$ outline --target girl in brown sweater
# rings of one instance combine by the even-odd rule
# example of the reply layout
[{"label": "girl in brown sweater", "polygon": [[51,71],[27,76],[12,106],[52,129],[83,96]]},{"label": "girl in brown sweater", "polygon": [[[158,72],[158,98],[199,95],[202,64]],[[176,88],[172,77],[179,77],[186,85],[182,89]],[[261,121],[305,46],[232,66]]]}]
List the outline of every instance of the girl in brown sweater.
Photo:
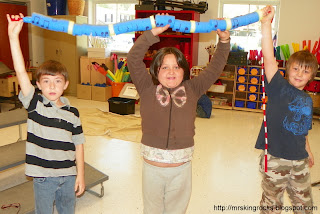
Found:
[{"label": "girl in brown sweater", "polygon": [[205,70],[200,73],[198,77],[190,79],[190,75],[189,66],[186,59],[180,50],[172,47],[161,48],[154,57],[151,63],[149,74],[143,61],[145,53],[155,43],[160,41],[158,35],[167,30],[169,25],[162,27],[157,27],[143,33],[137,40],[128,55],[128,67],[133,81],[140,95],[140,110],[142,121],[142,140],[141,151],[143,158],[143,191],[144,213],[157,214],[168,213],[181,214],[186,212],[191,194],[191,161],[194,149],[195,122],[197,101],[219,77],[226,63],[230,48],[230,33],[227,31],[222,32],[218,30],[219,40],[216,52]]}]

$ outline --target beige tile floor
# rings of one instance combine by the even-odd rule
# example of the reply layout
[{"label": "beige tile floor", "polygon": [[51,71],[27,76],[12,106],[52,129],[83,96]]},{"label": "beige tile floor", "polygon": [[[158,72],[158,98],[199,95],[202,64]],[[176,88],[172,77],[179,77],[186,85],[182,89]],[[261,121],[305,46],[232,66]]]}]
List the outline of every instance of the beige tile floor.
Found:
[{"label": "beige tile floor", "polygon": [[[261,179],[258,169],[258,157],[261,152],[253,148],[262,120],[262,114],[242,111],[213,109],[213,117],[209,119],[196,118],[195,154],[192,162],[193,172],[193,190],[187,213],[192,214],[226,213],[239,214],[260,213],[248,209],[258,205],[261,197],[261,189],[260,185]],[[141,214],[143,209],[141,191],[141,166],[142,161],[139,152],[140,144],[121,140],[113,139],[103,136],[86,136],[85,153],[85,161],[108,175],[110,179],[104,183],[105,193],[104,198],[99,198],[87,193],[77,200],[76,213],[83,214],[89,213],[96,214]],[[320,120],[313,120],[313,127],[309,135],[310,144],[315,158],[315,165],[311,170],[312,182],[320,180]],[[98,108],[108,110],[108,104],[104,102],[81,100],[74,97],[69,97],[71,104],[79,108]],[[6,140],[0,144],[10,143],[16,138],[15,134],[10,135],[6,133],[17,133],[17,127],[0,130],[0,138]],[[318,210],[313,213],[320,213],[320,186],[313,188],[314,204]],[[226,211],[222,212],[221,206],[243,206],[248,210]],[[285,195],[284,206],[291,206],[287,196]],[[99,192],[99,185],[93,189]]]}]

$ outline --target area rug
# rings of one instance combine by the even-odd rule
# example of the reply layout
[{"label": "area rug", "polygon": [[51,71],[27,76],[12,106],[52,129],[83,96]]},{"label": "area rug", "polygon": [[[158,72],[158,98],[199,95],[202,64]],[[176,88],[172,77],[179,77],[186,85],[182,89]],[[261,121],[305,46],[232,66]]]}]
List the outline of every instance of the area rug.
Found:
[{"label": "area rug", "polygon": [[79,109],[81,121],[82,123],[84,134],[90,136],[107,136],[113,138],[134,142],[140,142],[142,134],[141,129],[141,119],[139,116],[129,115],[120,115],[103,111],[99,109],[91,108],[83,108]]}]

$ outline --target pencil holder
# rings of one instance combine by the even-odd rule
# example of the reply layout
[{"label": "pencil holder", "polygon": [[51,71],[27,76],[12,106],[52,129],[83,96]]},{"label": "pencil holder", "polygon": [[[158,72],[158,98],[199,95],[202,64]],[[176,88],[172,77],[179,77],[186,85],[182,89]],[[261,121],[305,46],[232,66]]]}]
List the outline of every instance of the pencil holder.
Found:
[{"label": "pencil holder", "polygon": [[118,97],[120,93],[126,82],[113,82],[111,83],[112,89],[112,97]]}]

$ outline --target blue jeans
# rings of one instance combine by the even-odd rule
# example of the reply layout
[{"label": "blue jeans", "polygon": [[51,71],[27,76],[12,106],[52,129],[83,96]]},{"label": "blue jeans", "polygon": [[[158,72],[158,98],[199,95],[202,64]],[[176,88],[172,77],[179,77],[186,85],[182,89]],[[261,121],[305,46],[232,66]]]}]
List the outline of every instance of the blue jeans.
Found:
[{"label": "blue jeans", "polygon": [[59,177],[37,177],[33,178],[33,182],[35,199],[35,206],[36,214],[52,214],[53,210],[54,202],[55,202],[57,210],[59,214],[73,214],[75,211],[75,193],[74,189],[76,176],[63,176]]}]

